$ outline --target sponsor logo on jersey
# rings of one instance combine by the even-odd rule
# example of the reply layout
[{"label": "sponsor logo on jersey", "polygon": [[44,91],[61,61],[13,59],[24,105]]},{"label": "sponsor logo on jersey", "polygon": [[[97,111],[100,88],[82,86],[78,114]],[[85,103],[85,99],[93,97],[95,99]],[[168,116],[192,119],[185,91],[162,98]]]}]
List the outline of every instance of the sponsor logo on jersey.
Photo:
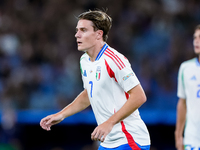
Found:
[{"label": "sponsor logo on jersey", "polygon": [[123,79],[124,81],[128,79],[130,77],[135,75],[132,73],[129,74],[123,77]]},{"label": "sponsor logo on jersey", "polygon": [[96,80],[99,81],[101,76],[101,66],[97,66],[96,73]]}]

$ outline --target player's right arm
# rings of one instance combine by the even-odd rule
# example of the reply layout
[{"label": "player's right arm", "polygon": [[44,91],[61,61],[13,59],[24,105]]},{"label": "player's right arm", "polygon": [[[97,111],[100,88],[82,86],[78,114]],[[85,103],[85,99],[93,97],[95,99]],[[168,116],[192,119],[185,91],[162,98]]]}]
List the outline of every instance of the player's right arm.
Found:
[{"label": "player's right arm", "polygon": [[72,115],[77,113],[87,108],[90,104],[90,102],[88,96],[86,88],[85,90],[80,93],[73,102],[68,105],[60,111],[58,113],[50,115],[44,118],[40,121],[40,126],[44,129],[48,131],[50,130],[51,126],[59,123],[67,117],[72,116]]},{"label": "player's right arm", "polygon": [[177,150],[184,150],[183,138],[183,134],[186,118],[186,100],[182,98],[181,97],[178,101],[177,108],[177,117],[176,122],[175,137],[175,142]]}]

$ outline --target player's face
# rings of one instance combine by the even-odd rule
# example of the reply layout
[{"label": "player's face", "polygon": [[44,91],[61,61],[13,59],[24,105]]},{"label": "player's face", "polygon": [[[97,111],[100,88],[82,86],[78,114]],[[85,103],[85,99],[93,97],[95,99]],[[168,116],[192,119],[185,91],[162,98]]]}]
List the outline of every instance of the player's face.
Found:
[{"label": "player's face", "polygon": [[82,20],[84,19],[80,20],[79,20],[77,24],[75,38],[76,36],[78,48],[79,51],[87,51],[95,47],[96,42],[97,32],[95,31],[94,30],[92,21],[86,20]]},{"label": "player's face", "polygon": [[194,48],[194,52],[199,55],[200,55],[200,29],[197,29],[194,34],[193,44]]}]

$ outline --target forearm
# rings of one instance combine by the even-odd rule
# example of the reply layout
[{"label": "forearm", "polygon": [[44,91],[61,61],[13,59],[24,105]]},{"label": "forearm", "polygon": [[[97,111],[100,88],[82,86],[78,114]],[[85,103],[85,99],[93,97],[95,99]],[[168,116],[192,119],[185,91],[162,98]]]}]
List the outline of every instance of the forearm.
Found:
[{"label": "forearm", "polygon": [[137,86],[131,89],[128,93],[130,96],[123,106],[115,113],[106,121],[103,123],[97,126],[93,132],[92,131],[91,138],[93,140],[98,140],[102,142],[104,141],[106,137],[110,132],[115,124],[119,123],[121,121],[130,115],[143,104],[146,100],[146,96],[141,86],[142,85],[137,85]]},{"label": "forearm", "polygon": [[179,99],[177,106],[177,118],[176,125],[175,134],[175,138],[178,138],[183,136],[183,132],[185,124],[186,118],[186,103],[185,99]]},{"label": "forearm", "polygon": [[64,108],[59,112],[58,113],[60,116],[61,114],[63,118],[65,118],[73,115],[87,108],[90,104],[89,99],[87,93],[87,91],[85,90],[79,94],[72,103],[71,103]]},{"label": "forearm", "polygon": [[114,124],[115,124],[121,121],[130,115],[143,104],[146,100],[146,96],[141,86],[142,85],[138,85],[132,89],[128,92],[130,96],[124,105],[113,115],[107,120],[111,122]]}]

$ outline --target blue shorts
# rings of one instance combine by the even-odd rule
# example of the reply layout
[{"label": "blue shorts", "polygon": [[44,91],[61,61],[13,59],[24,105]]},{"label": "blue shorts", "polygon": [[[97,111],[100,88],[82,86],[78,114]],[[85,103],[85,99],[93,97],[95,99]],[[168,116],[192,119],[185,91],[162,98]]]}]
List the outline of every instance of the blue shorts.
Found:
[{"label": "blue shorts", "polygon": [[[133,150],[129,145],[130,144],[125,144],[118,147],[114,148],[107,148],[103,147],[100,145],[98,149],[99,150]],[[150,145],[145,146],[141,146],[137,144],[138,145],[138,149],[137,150],[150,150]],[[133,149],[135,150],[137,149]]]}]

